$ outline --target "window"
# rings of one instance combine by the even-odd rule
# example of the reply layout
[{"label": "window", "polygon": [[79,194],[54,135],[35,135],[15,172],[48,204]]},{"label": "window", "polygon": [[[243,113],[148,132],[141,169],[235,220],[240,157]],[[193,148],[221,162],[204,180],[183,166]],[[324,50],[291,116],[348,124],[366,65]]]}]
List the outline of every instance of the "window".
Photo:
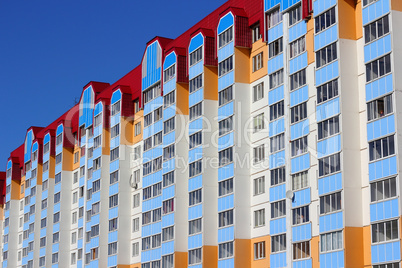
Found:
[{"label": "window", "polygon": [[134,257],[139,256],[139,242],[135,242],[137,243],[133,243],[132,246],[132,256]]},{"label": "window", "polygon": [[227,180],[219,182],[218,186],[219,188],[219,196],[223,196],[229,194],[233,192],[233,178]]},{"label": "window", "polygon": [[304,69],[296,73],[291,75],[290,78],[290,90],[292,91],[306,84],[306,69]]},{"label": "window", "polygon": [[292,124],[300,121],[306,118],[307,118],[307,102],[305,102],[301,104],[293,107],[291,109],[291,122]]},{"label": "window", "polygon": [[91,229],[91,236],[92,238],[98,236],[99,234],[99,223],[98,225],[92,226]]},{"label": "window", "polygon": [[152,124],[152,113],[150,113],[144,116],[144,127],[147,127]]},{"label": "window", "polygon": [[46,236],[41,238],[40,239],[40,247],[45,247],[46,245]]},{"label": "window", "polygon": [[228,87],[222,90],[218,93],[219,105],[220,106],[221,106],[233,100],[233,87],[231,86]]},{"label": "window", "polygon": [[364,25],[364,30],[365,42],[366,44],[379,38],[389,33],[389,19],[388,15],[386,15],[378,20],[369,24],[365,26]]},{"label": "window", "polygon": [[174,171],[168,173],[163,175],[163,187],[167,187],[173,184],[174,182]]},{"label": "window", "polygon": [[189,81],[189,93],[192,93],[203,87],[203,78],[202,74],[194,78]]},{"label": "window", "polygon": [[194,235],[192,234],[200,233],[202,230],[202,219],[200,218],[195,220],[189,221],[189,235]]},{"label": "window", "polygon": [[175,75],[176,66],[175,64],[165,70],[164,73],[164,82],[166,82],[172,79]]},{"label": "window", "polygon": [[156,248],[161,246],[161,234],[156,234],[158,235],[153,235],[151,239],[152,239],[152,248]]},{"label": "window", "polygon": [[190,164],[189,167],[189,177],[193,177],[201,173],[202,171],[202,159],[199,160]]},{"label": "window", "polygon": [[283,84],[284,82],[284,80],[283,69],[280,70],[269,75],[269,88],[272,89],[277,87]]},{"label": "window", "polygon": [[73,212],[72,215],[72,224],[76,224],[77,222],[77,212]]},{"label": "window", "polygon": [[95,127],[99,126],[102,122],[102,114],[98,114],[100,115],[96,115],[94,118],[94,127]]},{"label": "window", "polygon": [[113,104],[112,103],[111,112],[111,116],[113,116],[120,112],[120,107],[121,107],[120,103],[122,102],[119,101],[117,102]]},{"label": "window", "polygon": [[304,223],[309,222],[309,207],[307,206],[303,206],[305,207],[300,207],[292,210],[292,224],[295,225],[301,224]]},{"label": "window", "polygon": [[282,235],[272,236],[271,239],[271,252],[274,253],[287,250],[286,249],[286,234],[280,234]]},{"label": "window", "polygon": [[116,218],[109,220],[109,232],[112,231],[117,230],[118,226],[118,219]]},{"label": "window", "polygon": [[253,148],[253,160],[254,164],[258,163],[264,160],[265,154],[265,145],[263,144],[255,148]]},{"label": "window", "polygon": [[335,116],[337,117],[330,118],[326,120],[319,123],[318,124],[318,140],[320,140],[339,133],[340,132],[339,121],[339,116]]},{"label": "window", "polygon": [[257,177],[259,178],[254,179],[254,196],[259,195],[265,193],[265,177],[263,176],[261,177]]},{"label": "window", "polygon": [[229,147],[231,148],[228,148],[219,152],[219,166],[223,166],[232,162],[233,160],[233,147]]},{"label": "window", "polygon": [[45,264],[45,257],[40,257],[39,260],[39,265],[40,267],[45,266],[46,262]]},{"label": "window", "polygon": [[190,107],[189,111],[190,117],[189,115],[190,119],[190,120],[194,120],[196,118],[200,117],[202,114],[202,102],[201,102],[197,104],[191,107]]},{"label": "window", "polygon": [[93,162],[93,170],[97,170],[101,168],[101,157],[94,159]]},{"label": "window", "polygon": [[229,72],[233,69],[233,56],[230,56],[230,57],[222,61],[218,64],[218,70],[219,76],[222,76]]},{"label": "window", "polygon": [[297,173],[293,175],[292,176],[292,187],[293,191],[295,191],[309,186],[308,177],[308,171],[304,171],[304,172]]},{"label": "window", "polygon": [[337,96],[338,96],[338,81],[336,80],[332,80],[334,81],[331,81],[318,87],[317,88],[317,104],[331,99]]},{"label": "window", "polygon": [[191,66],[198,62],[202,60],[202,56],[203,46],[200,47],[194,51],[190,53],[189,57],[190,59],[190,66]]},{"label": "window", "polygon": [[380,118],[393,112],[392,95],[388,95],[377,99],[368,103],[367,104],[367,109],[368,121],[374,120],[375,119]]},{"label": "window", "polygon": [[337,48],[336,43],[330,44],[332,45],[327,46],[316,52],[316,67],[319,68],[327,64],[328,64],[337,59]]},{"label": "window", "polygon": [[220,34],[218,37],[219,48],[223,47],[224,46],[233,40],[233,27],[230,27],[230,28]]},{"label": "window", "polygon": [[282,37],[274,41],[269,44],[269,58],[272,58],[282,53],[283,49],[283,39]]},{"label": "window", "polygon": [[61,193],[59,192],[55,194],[54,195],[54,202],[55,204],[60,202],[60,200],[61,196],[60,198]]},{"label": "window", "polygon": [[77,233],[75,232],[73,232],[71,238],[71,244],[76,244],[77,242]]},{"label": "window", "polygon": [[41,218],[41,228],[45,228],[47,224],[47,218],[43,218],[42,220]]},{"label": "window", "polygon": [[98,214],[100,211],[100,202],[96,202],[98,203],[92,204],[92,207],[91,212],[92,210],[92,215]]},{"label": "window", "polygon": [[255,102],[263,98],[264,96],[264,83],[262,82],[260,83],[255,86],[253,86],[253,102]]},{"label": "window", "polygon": [[308,145],[307,136],[305,136],[301,138],[293,141],[291,142],[291,146],[292,152],[291,150],[292,156],[292,157],[300,155],[307,152],[308,148]]},{"label": "window", "polygon": [[269,28],[271,28],[278,24],[282,21],[282,17],[283,17],[281,12],[280,12],[279,8],[277,8],[275,9],[266,15],[266,20],[268,29]]},{"label": "window", "polygon": [[228,258],[233,256],[234,249],[233,248],[233,242],[226,242],[228,243],[219,244],[218,247],[218,258],[221,259]]},{"label": "window", "polygon": [[315,18],[315,33],[318,33],[328,28],[336,22],[335,7],[331,8],[331,9],[320,15]]},{"label": "window", "polygon": [[289,11],[289,27],[302,20],[302,9],[301,5],[300,5],[295,8]]},{"label": "window", "polygon": [[152,222],[152,213],[153,212],[149,211],[142,214],[142,224],[144,225],[148,224]]},{"label": "window", "polygon": [[233,123],[232,116],[227,118],[223,120],[222,120],[218,123],[219,125],[219,136],[222,136],[232,131],[233,129]]},{"label": "window", "polygon": [[[373,268],[399,268],[400,266],[399,267],[399,262],[394,262],[396,263],[388,263],[377,265],[373,265]],[[366,1],[368,0],[364,0]]]},{"label": "window", "polygon": [[172,226],[162,229],[162,241],[169,241],[174,239],[174,226]]},{"label": "window", "polygon": [[390,54],[389,54],[385,56],[377,59],[367,64],[366,65],[366,81],[369,82],[373,80],[383,76],[391,72],[391,59]]},{"label": "window", "polygon": [[301,54],[305,51],[306,47],[305,36],[302,37],[296,40],[291,43],[290,44],[290,58],[293,58]]},{"label": "window", "polygon": [[99,136],[95,137],[94,140],[94,144],[93,148],[99,148],[97,147],[101,146],[101,141],[102,143],[101,136],[100,134]]},{"label": "window", "polygon": [[271,203],[271,219],[273,219],[287,215],[286,214],[286,200],[282,200],[277,202]]},{"label": "window", "polygon": [[109,208],[112,208],[118,205],[118,194],[116,194],[114,195],[109,197]]},{"label": "window", "polygon": [[75,253],[71,253],[71,265],[75,265],[76,263],[76,253],[74,252]]},{"label": "window", "polygon": [[94,193],[100,190],[101,186],[101,183],[100,179],[97,180],[92,183],[92,193]]},{"label": "window", "polygon": [[43,154],[45,154],[49,152],[50,146],[50,142],[46,142],[48,143],[44,144]]},{"label": "window", "polygon": [[159,157],[157,158],[152,161],[153,167],[153,172],[155,172],[161,169],[162,169],[162,157]]},{"label": "window", "polygon": [[394,135],[373,141],[369,143],[369,157],[370,161],[378,160],[379,159],[395,154],[395,152]]},{"label": "window", "polygon": [[47,199],[43,199],[41,203],[41,208],[42,210],[47,208]]},{"label": "window", "polygon": [[330,213],[341,210],[342,209],[341,198],[341,192],[336,192],[338,193],[334,193],[323,196],[320,197],[320,214],[325,214]]},{"label": "window", "polygon": [[167,214],[174,211],[174,200],[173,198],[163,202],[162,206],[163,210],[163,214]]},{"label": "window", "polygon": [[91,260],[99,259],[98,258],[99,250],[98,248],[94,248],[92,249],[91,250]]},{"label": "window", "polygon": [[134,219],[133,220],[133,232],[135,232],[139,231],[139,219],[138,217]]},{"label": "window", "polygon": [[57,156],[56,154],[55,164],[57,165],[61,163],[62,159],[62,155],[60,152]]},{"label": "window", "polygon": [[160,107],[155,110],[154,110],[153,114],[154,112],[154,123],[162,119],[162,107]]},{"label": "window", "polygon": [[137,136],[141,134],[141,122],[139,122],[135,124],[135,136]]},{"label": "window", "polygon": [[108,256],[112,255],[117,254],[117,242],[112,243],[108,244]]},{"label": "window", "polygon": [[253,132],[255,133],[265,128],[264,121],[264,113],[262,113],[258,115],[253,118]]},{"label": "window", "polygon": [[152,148],[152,137],[150,137],[144,140],[144,151],[146,151]]},{"label": "window", "polygon": [[175,120],[174,122],[175,118],[173,117],[168,120],[164,122],[164,134],[166,134],[170,132],[175,129]]},{"label": "window", "polygon": [[73,195],[73,202],[72,200],[73,204],[74,204],[78,202],[78,192],[74,192]]},{"label": "window", "polygon": [[[174,263],[173,259],[174,260],[173,254],[165,256],[162,256],[162,268],[172,268],[174,267],[173,263]],[[143,266],[142,268],[144,268]]]},{"label": "window", "polygon": [[140,104],[139,99],[135,99],[134,102],[134,113],[135,113],[139,112],[141,108],[140,109]]},{"label": "window", "polygon": [[52,264],[58,263],[58,253],[53,253],[52,256]]},{"label": "window", "polygon": [[278,118],[283,116],[284,114],[284,101],[280,101],[280,102],[274,104],[270,106],[270,121],[272,121]]},{"label": "window", "polygon": [[79,162],[79,152],[75,152],[74,155],[74,164]]},{"label": "window", "polygon": [[252,72],[254,72],[261,69],[263,66],[263,52],[262,52],[258,54],[252,58]]},{"label": "window", "polygon": [[271,138],[270,139],[270,152],[273,153],[274,153],[283,149],[284,149],[285,145],[284,137],[285,138],[284,133],[283,132],[282,134],[280,134]]},{"label": "window", "polygon": [[286,181],[285,168],[286,167],[279,167],[281,168],[274,169],[270,171],[271,177],[271,186],[275,186],[275,185],[283,183]]},{"label": "window", "polygon": [[[119,175],[118,171],[116,171],[110,174],[110,184],[113,184],[119,180],[119,176],[117,175]],[[100,186],[100,179],[99,181],[99,188]]]},{"label": "window", "polygon": [[198,190],[193,191],[189,193],[189,206],[192,206],[198,204],[202,202],[202,189],[198,189]]},{"label": "window", "polygon": [[[74,171],[73,178],[73,184],[77,183],[78,181],[78,174],[79,176],[78,172],[79,171],[75,172]],[[80,170],[84,170],[84,167],[81,167]],[[84,176],[83,174],[82,176]]]},{"label": "window", "polygon": [[144,163],[143,168],[143,176],[147,176],[148,174],[152,173],[152,161],[148,161],[150,162]]},{"label": "window", "polygon": [[202,259],[201,254],[202,254],[202,250],[201,248],[197,248],[199,249],[189,250],[188,255],[189,253],[188,260],[189,265],[198,264],[196,263],[201,263]]},{"label": "window", "polygon": [[54,214],[53,217],[53,223],[56,223],[60,221],[60,212],[58,212]]},{"label": "window", "polygon": [[58,243],[59,241],[59,232],[55,233],[53,235],[53,241],[52,239],[53,243]]},{"label": "window", "polygon": [[43,173],[47,172],[49,169],[49,161],[48,161],[44,163],[43,166]]},{"label": "window", "polygon": [[265,251],[265,241],[261,241],[263,242],[254,243],[254,259],[256,260],[260,259],[264,259],[266,254]]},{"label": "window", "polygon": [[189,149],[191,149],[198,146],[198,145],[202,144],[202,132],[201,131],[194,134],[189,137]]},{"label": "window", "polygon": [[260,227],[265,225],[265,209],[261,209],[261,210],[254,211],[254,227]]},{"label": "window", "polygon": [[333,232],[325,234],[320,235],[320,238],[321,252],[326,252],[342,249],[343,245],[343,237],[342,231],[336,231],[338,232]]},{"label": "window", "polygon": [[173,91],[164,96],[164,108],[166,108],[170,106],[175,103],[175,91]]},{"label": "window", "polygon": [[119,135],[120,125],[121,124],[117,124],[111,128],[111,138],[114,138]]},{"label": "window", "polygon": [[141,146],[138,146],[134,148],[134,160],[136,160],[140,158],[141,156]]},{"label": "window", "polygon": [[256,24],[251,27],[252,37],[252,43],[254,43],[260,39],[262,38],[260,31],[260,24],[258,23]]},{"label": "window", "polygon": [[308,241],[303,241],[305,242],[301,242],[293,244],[293,260],[296,260],[308,258],[310,257],[310,242]]},{"label": "window", "polygon": [[223,227],[234,224],[233,223],[233,210],[227,210],[229,211],[225,211],[218,214],[218,226],[221,227]]},{"label": "window", "polygon": [[119,159],[119,147],[116,148],[111,150],[110,153],[110,161],[113,161],[117,159],[118,157]]},{"label": "window", "polygon": [[390,178],[380,181],[375,182],[370,184],[371,192],[371,202],[375,202],[388,199],[396,196],[397,194],[396,187],[396,178],[394,177],[395,178]]}]

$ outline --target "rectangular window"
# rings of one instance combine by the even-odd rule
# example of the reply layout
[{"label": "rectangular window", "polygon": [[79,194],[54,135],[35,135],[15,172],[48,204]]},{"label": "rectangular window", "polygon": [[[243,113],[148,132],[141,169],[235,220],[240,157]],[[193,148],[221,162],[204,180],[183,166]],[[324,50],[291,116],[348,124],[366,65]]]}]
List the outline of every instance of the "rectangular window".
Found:
[{"label": "rectangular window", "polygon": [[301,242],[293,244],[293,260],[298,260],[308,258],[310,257],[310,242],[308,241],[303,241],[305,242]]},{"label": "rectangular window", "polygon": [[193,191],[189,193],[189,206],[192,206],[198,204],[202,202],[202,189],[198,189],[198,190]]},{"label": "rectangular window", "polygon": [[139,194],[135,194],[133,197],[133,208],[136,208],[140,206],[140,194],[138,193]]},{"label": "rectangular window", "polygon": [[258,54],[252,58],[252,72],[254,72],[261,69],[263,66],[263,52],[262,52]]},{"label": "rectangular window", "polygon": [[108,244],[108,256],[117,254],[117,242],[113,242],[113,243]]},{"label": "rectangular window", "polygon": [[152,173],[152,161],[148,161],[150,162],[144,163],[143,168],[143,176],[147,176],[148,174]]},{"label": "rectangular window", "polygon": [[390,32],[389,25],[389,16],[387,15],[378,20],[371,23],[365,26],[364,25],[364,30],[365,42],[366,44],[379,38],[380,38]]},{"label": "rectangular window", "polygon": [[175,91],[173,91],[164,96],[164,108],[166,108],[170,106],[175,103]]},{"label": "rectangular window", "polygon": [[318,87],[317,88],[317,104],[329,100],[338,96],[338,79],[331,81]]},{"label": "rectangular window", "polygon": [[260,227],[265,225],[265,209],[261,209],[261,210],[254,211],[254,227]]},{"label": "rectangular window", "polygon": [[110,151],[110,160],[111,162],[117,159],[118,157],[119,159],[119,147],[116,148]]},{"label": "rectangular window", "polygon": [[141,134],[141,122],[139,122],[135,124],[135,136],[137,136]]},{"label": "rectangular window", "polygon": [[120,112],[121,102],[119,101],[115,102],[117,103],[112,104],[111,111],[111,116],[113,116]]},{"label": "rectangular window", "polygon": [[219,191],[219,196],[223,196],[229,194],[233,192],[233,178],[230,179],[226,180],[225,180],[218,183]]},{"label": "rectangular window", "polygon": [[154,115],[153,119],[154,117],[154,123],[162,119],[162,107],[157,108],[153,113]]},{"label": "rectangular window", "polygon": [[262,82],[254,86],[253,87],[253,102],[255,102],[263,98],[264,96],[264,82]]},{"label": "rectangular window", "polygon": [[46,161],[43,165],[43,173],[47,172],[49,169],[49,161]]},{"label": "rectangular window", "polygon": [[375,202],[385,200],[397,196],[396,183],[396,178],[394,177],[395,178],[390,178],[380,181],[374,182],[370,184],[371,194],[371,202]]},{"label": "rectangular window", "polygon": [[221,227],[223,227],[234,224],[233,223],[233,210],[227,210],[229,211],[220,212],[218,215],[218,226]]},{"label": "rectangular window", "polygon": [[272,236],[271,239],[271,252],[274,253],[284,251],[286,250],[286,234],[282,234],[280,235]]},{"label": "rectangular window", "polygon": [[282,37],[274,41],[269,44],[269,57],[270,59],[278,55],[283,52],[283,39]]},{"label": "rectangular window", "polygon": [[100,115],[96,115],[94,118],[94,128],[98,126],[102,123],[102,114],[98,114]]},{"label": "rectangular window", "polygon": [[277,87],[283,84],[284,82],[284,78],[283,69],[280,70],[269,75],[269,88],[272,89]]},{"label": "rectangular window", "polygon": [[54,243],[58,243],[59,241],[59,232],[57,232],[53,234],[53,237],[52,242]]},{"label": "rectangular window", "polygon": [[266,177],[262,176],[255,179],[254,180],[254,196],[259,195],[265,193],[265,178]]},{"label": "rectangular window", "polygon": [[202,74],[200,75],[199,75],[189,81],[189,93],[192,93],[203,87],[203,78]]},{"label": "rectangular window", "polygon": [[321,215],[338,211],[342,209],[341,198],[341,192],[336,192],[338,193],[334,193],[323,196],[320,197],[320,213]]},{"label": "rectangular window", "polygon": [[300,71],[295,73],[290,76],[290,90],[292,91],[305,85],[306,83],[306,69],[304,69]]},{"label": "rectangular window", "polygon": [[146,151],[152,148],[152,137],[150,137],[144,140],[144,151]]},{"label": "rectangular window", "polygon": [[92,226],[91,229],[91,236],[92,238],[98,236],[99,236],[99,223],[98,225]]},{"label": "rectangular window", "polygon": [[294,157],[302,154],[307,152],[308,148],[308,143],[307,136],[305,136],[301,138],[293,141],[291,143],[291,153],[292,157]]},{"label": "rectangular window", "polygon": [[343,236],[342,231],[336,231],[338,232],[333,232],[325,234],[320,235],[320,238],[321,252],[328,252],[341,249],[343,248]]},{"label": "rectangular window", "polygon": [[285,167],[279,167],[281,168],[274,169],[270,171],[271,179],[271,186],[274,186],[285,182],[286,180]]},{"label": "rectangular window", "polygon": [[276,120],[276,119],[281,117],[284,116],[284,101],[280,101],[280,102],[274,104],[270,106],[270,121]]},{"label": "rectangular window", "polygon": [[75,152],[74,155],[74,164],[79,162],[79,152]]},{"label": "rectangular window", "polygon": [[287,215],[286,214],[286,200],[282,200],[277,202],[271,203],[271,219],[273,219]]},{"label": "rectangular window", "polygon": [[265,248],[265,241],[261,241],[263,242],[254,243],[254,258],[255,260],[264,259],[266,255]]},{"label": "rectangular window", "polygon": [[114,195],[109,197],[109,208],[112,208],[118,205],[118,194],[116,194]]},{"label": "rectangular window", "polygon": [[328,64],[337,59],[337,47],[336,42],[332,44],[328,46],[327,46],[316,52],[316,67],[319,68],[327,64]]},{"label": "rectangular window", "polygon": [[189,113],[189,117],[190,121],[195,119],[196,118],[200,117],[202,114],[202,102],[199,102],[199,103],[191,107],[190,106]]},{"label": "rectangular window", "polygon": [[219,166],[223,166],[228,164],[232,162],[233,162],[233,147],[229,147],[231,148],[228,148],[219,152]]},{"label": "rectangular window", "polygon": [[262,36],[260,32],[260,24],[258,23],[256,24],[251,27],[252,37],[252,43],[254,43],[260,39],[262,38]]},{"label": "rectangular window", "polygon": [[264,160],[265,156],[265,145],[263,144],[255,148],[253,148],[253,163],[256,164]]},{"label": "rectangular window", "polygon": [[164,73],[164,81],[165,83],[173,78],[174,78],[176,69],[176,65],[175,64],[165,70]]},{"label": "rectangular window", "polygon": [[162,229],[162,240],[163,242],[173,240],[174,238],[174,226],[172,226]]},{"label": "rectangular window", "polygon": [[220,106],[221,106],[233,100],[233,87],[231,86],[228,87],[222,90],[218,93],[219,105]]},{"label": "rectangular window", "polygon": [[304,172],[297,173],[293,175],[292,176],[292,187],[293,191],[308,187],[309,184],[308,179],[308,171],[304,171]]},{"label": "rectangular window", "polygon": [[310,221],[309,218],[309,206],[304,206],[292,210],[292,224],[295,225],[302,224]]},{"label": "rectangular window", "polygon": [[372,161],[376,160],[395,154],[395,148],[394,135],[373,141],[369,143],[369,160]]},{"label": "rectangular window", "polygon": [[270,152],[273,153],[274,153],[283,149],[284,149],[285,145],[285,137],[283,132],[282,134],[280,134],[271,138],[270,139]]},{"label": "rectangular window", "polygon": [[116,230],[117,230],[118,226],[118,219],[116,218],[109,220],[109,232]]},{"label": "rectangular window", "polygon": [[220,48],[224,46],[233,40],[233,27],[231,27],[225,31],[218,36],[219,49]]},{"label": "rectangular window", "polygon": [[163,175],[163,187],[167,187],[173,184],[174,184],[174,171],[168,173]]},{"label": "rectangular window", "polygon": [[334,24],[336,23],[335,7],[332,8],[324,13],[323,13],[315,18],[315,33],[318,33],[328,28]]},{"label": "rectangular window", "polygon": [[375,119],[380,118],[393,112],[393,110],[392,95],[388,95],[377,99],[368,103],[367,104],[367,109],[368,121],[374,120]]},{"label": "rectangular window", "polygon": [[194,51],[190,53],[189,57],[190,59],[190,66],[195,65],[193,64],[197,63],[202,60],[202,56],[203,46],[200,47]]},{"label": "rectangular window", "polygon": [[218,258],[221,259],[232,257],[234,252],[233,243],[234,242],[226,242],[228,243],[219,244],[218,247]]},{"label": "rectangular window", "polygon": [[339,133],[340,131],[339,120],[339,116],[334,116],[336,117],[330,118],[328,119],[319,123],[318,124],[318,140],[324,139],[330,136],[332,136]]},{"label": "rectangular window", "polygon": [[119,175],[118,171],[116,171],[110,174],[110,184],[113,184],[119,180],[119,176],[117,175]]},{"label": "rectangular window", "polygon": [[[173,268],[174,266],[174,258],[173,254],[169,254],[171,255],[162,256],[162,268]],[[146,267],[140,267],[143,268],[148,268]]]},{"label": "rectangular window", "polygon": [[163,210],[163,214],[167,214],[174,211],[174,200],[173,198],[163,202],[162,206]]},{"label": "rectangular window", "polygon": [[366,82],[369,82],[375,79],[382,77],[391,72],[391,59],[390,54],[389,54],[385,56],[377,59],[367,64],[366,65]]},{"label": "rectangular window", "polygon": [[266,20],[268,29],[273,27],[281,22],[282,22],[282,20],[283,16],[278,7],[274,10],[266,15]]},{"label": "rectangular window", "polygon": [[302,20],[302,9],[301,5],[299,5],[296,7],[289,11],[289,27],[293,25]]},{"label": "rectangular window", "polygon": [[133,220],[133,232],[135,232],[139,231],[139,223],[140,225],[139,220],[139,218],[138,217],[134,219]]},{"label": "rectangular window", "polygon": [[201,173],[202,171],[202,159],[199,160],[190,164],[189,167],[189,177],[193,177]]},{"label": "rectangular window", "polygon": [[44,144],[43,154],[45,154],[49,152],[50,146],[50,142],[46,142],[48,143]]},{"label": "rectangular window", "polygon": [[163,149],[163,161],[166,161],[174,157],[175,153],[175,144],[173,144],[168,146],[164,148]]},{"label": "rectangular window", "polygon": [[293,107],[291,109],[291,122],[292,124],[300,121],[306,118],[307,118],[307,102],[305,102],[301,104]]},{"label": "rectangular window", "polygon": [[100,190],[101,184],[101,182],[99,178],[98,180],[97,180],[92,183],[92,193],[94,193]]},{"label": "rectangular window", "polygon": [[94,159],[93,162],[93,170],[97,170],[101,168],[101,157]]},{"label": "rectangular window", "polygon": [[202,219],[200,218],[195,220],[189,221],[189,235],[197,234],[198,233],[202,232]]},{"label": "rectangular window", "polygon": [[146,225],[152,222],[152,212],[150,211],[148,212],[146,212],[142,214],[142,225]]},{"label": "rectangular window", "polygon": [[98,203],[92,204],[92,210],[91,208],[92,214],[93,215],[95,215],[99,213],[100,211],[100,202],[96,202]]},{"label": "rectangular window", "polygon": [[120,124],[117,124],[111,128],[111,139],[114,138],[119,135],[120,128]]},{"label": "rectangular window", "polygon": [[141,146],[138,146],[134,148],[134,160],[140,159],[141,155]]},{"label": "rectangular window", "polygon": [[153,167],[153,172],[155,172],[161,169],[162,169],[162,157],[159,157],[157,158],[152,161]]},{"label": "rectangular window", "polygon": [[264,113],[262,113],[254,117],[253,118],[253,132],[255,133],[265,128],[264,115]]},{"label": "rectangular window", "polygon": [[52,253],[52,264],[54,264],[58,263],[59,259],[58,261],[58,253],[54,253],[53,255]]},{"label": "rectangular window", "polygon": [[166,134],[170,132],[175,129],[175,117],[173,117],[168,120],[164,122],[164,134]]},{"label": "rectangular window", "polygon": [[[373,265],[373,268],[400,268],[399,263],[400,262],[396,262],[392,263],[388,263],[377,265]],[[368,0],[364,0],[366,1]]]},{"label": "rectangular window", "polygon": [[218,126],[219,124],[219,136],[222,136],[232,131],[233,129],[233,122],[232,118],[233,118],[232,116],[220,121],[219,120]]},{"label": "rectangular window", "polygon": [[141,108],[140,105],[139,99],[135,99],[134,102],[134,113],[135,113],[139,112]]},{"label": "rectangular window", "polygon": [[291,43],[290,44],[290,58],[293,58],[301,54],[305,51],[306,47],[305,36],[302,37],[296,40]]},{"label": "rectangular window", "polygon": [[202,262],[202,250],[201,248],[197,248],[199,249],[189,250],[188,254],[188,261],[189,265],[197,264]]},{"label": "rectangular window", "polygon": [[60,152],[57,156],[56,154],[55,164],[57,165],[61,163],[62,159],[62,155]]},{"label": "rectangular window", "polygon": [[230,56],[230,57],[224,60],[218,64],[218,70],[219,76],[223,76],[224,75],[232,70],[233,70],[233,56]]},{"label": "rectangular window", "polygon": [[60,213],[58,212],[54,214],[53,217],[53,223],[56,223],[60,221]]},{"label": "rectangular window", "polygon": [[198,132],[190,136],[189,137],[189,149],[191,149],[198,146],[202,144],[202,131],[201,131],[199,132]]}]

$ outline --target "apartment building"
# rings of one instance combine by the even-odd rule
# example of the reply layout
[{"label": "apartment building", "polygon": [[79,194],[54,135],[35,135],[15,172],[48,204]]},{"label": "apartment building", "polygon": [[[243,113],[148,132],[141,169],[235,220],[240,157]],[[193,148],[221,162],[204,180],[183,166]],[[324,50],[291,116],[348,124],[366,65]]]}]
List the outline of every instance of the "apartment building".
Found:
[{"label": "apartment building", "polygon": [[263,267],[351,267],[396,268],[401,266],[401,237],[402,227],[399,173],[402,162],[399,152],[402,143],[398,142],[402,127],[398,106],[402,104],[402,51],[397,45],[402,39],[402,2],[398,0],[230,0],[175,39],[156,37],[147,43],[141,63],[115,83],[91,82],[84,86],[79,103],[48,126],[28,128],[24,143],[11,153],[4,172],[0,172],[3,267],[106,267],[157,268],[188,267],[200,268]]}]

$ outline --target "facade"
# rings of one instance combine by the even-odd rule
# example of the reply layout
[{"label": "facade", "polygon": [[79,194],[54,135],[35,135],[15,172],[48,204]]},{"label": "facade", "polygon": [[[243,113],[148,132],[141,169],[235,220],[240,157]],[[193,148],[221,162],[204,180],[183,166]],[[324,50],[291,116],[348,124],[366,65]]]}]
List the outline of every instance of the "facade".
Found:
[{"label": "facade", "polygon": [[402,158],[399,154],[402,119],[399,112],[402,101],[402,51],[398,45],[402,40],[402,2],[398,0],[230,0],[175,39],[156,37],[148,42],[140,65],[113,84],[92,82],[85,85],[79,103],[47,127],[31,127],[27,131],[24,143],[10,154],[5,171],[0,173],[2,252],[2,267],[110,267],[153,268],[192,267],[196,268],[263,267],[350,267],[401,268],[402,205],[400,195],[402,185],[399,180]]}]

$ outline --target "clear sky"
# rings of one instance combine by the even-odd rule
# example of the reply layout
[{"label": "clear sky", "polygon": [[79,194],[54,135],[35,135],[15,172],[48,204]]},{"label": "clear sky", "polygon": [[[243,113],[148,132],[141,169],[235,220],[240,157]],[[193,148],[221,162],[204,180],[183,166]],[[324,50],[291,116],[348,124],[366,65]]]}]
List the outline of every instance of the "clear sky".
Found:
[{"label": "clear sky", "polygon": [[139,65],[147,42],[157,35],[170,38],[175,38],[199,21],[227,0],[150,0],[146,1],[130,0],[0,0],[0,152],[0,171],[5,169],[9,153],[24,142],[26,131],[30,126],[47,126],[75,104],[79,98],[83,88],[89,81],[107,82],[111,84]]}]

